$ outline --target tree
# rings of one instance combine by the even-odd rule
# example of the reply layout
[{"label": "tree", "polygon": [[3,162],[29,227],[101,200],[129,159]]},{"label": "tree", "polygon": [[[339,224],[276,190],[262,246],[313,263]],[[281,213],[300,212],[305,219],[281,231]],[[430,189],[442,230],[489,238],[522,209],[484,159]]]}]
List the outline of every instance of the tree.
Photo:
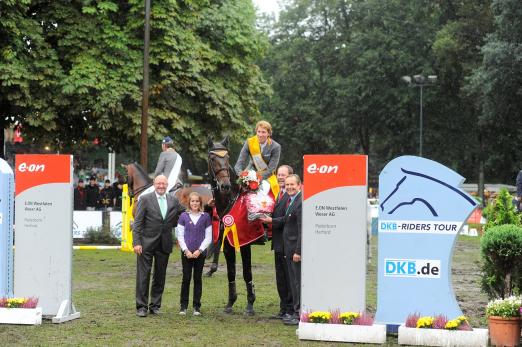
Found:
[{"label": "tree", "polygon": [[4,137],[4,129],[15,123],[38,127],[47,130],[52,129],[52,121],[56,113],[56,105],[60,105],[60,97],[52,92],[57,88],[62,72],[56,53],[45,39],[43,27],[36,21],[33,14],[30,10],[31,1],[27,0],[16,1],[12,0],[0,1],[0,123],[0,157],[4,157],[3,149]]},{"label": "tree", "polygon": [[[229,133],[237,140],[246,134],[249,126],[259,114],[257,100],[267,89],[255,60],[263,53],[266,43],[263,35],[256,31],[254,10],[250,0],[189,0],[183,1],[153,0],[151,20],[150,85],[150,109],[149,136],[157,140],[168,134],[174,137],[177,144],[187,156],[203,157],[205,152],[206,135]],[[130,143],[137,146],[140,125],[143,32],[144,10],[142,0],[25,1],[25,6],[19,6],[20,15],[38,27],[45,42],[56,61],[59,74],[52,74],[57,83],[50,90],[42,91],[45,98],[56,100],[51,105],[45,128],[29,119],[28,115],[34,108],[23,113],[23,126],[29,137],[51,139],[60,150],[70,151],[83,140],[98,137],[105,146],[117,150]]]},{"label": "tree", "polygon": [[487,159],[486,166],[504,180],[514,182],[514,178],[520,166],[522,155],[517,149],[522,140],[522,136],[519,130],[522,126],[522,19],[522,2],[514,0],[500,1],[494,0],[491,7],[493,11],[495,27],[494,31],[487,37],[481,50],[483,58],[481,66],[474,71],[469,83],[469,94],[476,96],[475,103],[480,111],[479,123],[490,135],[486,140],[485,147],[490,154]]},{"label": "tree", "polygon": [[429,53],[436,26],[436,6],[400,0],[388,1],[297,0],[288,3],[280,18],[276,32],[272,37],[272,48],[263,66],[274,89],[274,97],[264,103],[264,109],[274,121],[277,133],[284,143],[283,160],[298,166],[303,153],[364,153],[370,155],[370,170],[374,178],[383,165],[397,153],[416,153],[417,143],[411,140],[418,131],[416,127],[417,109],[412,107],[417,95],[408,93],[400,81],[400,77],[413,71],[430,72]]}]

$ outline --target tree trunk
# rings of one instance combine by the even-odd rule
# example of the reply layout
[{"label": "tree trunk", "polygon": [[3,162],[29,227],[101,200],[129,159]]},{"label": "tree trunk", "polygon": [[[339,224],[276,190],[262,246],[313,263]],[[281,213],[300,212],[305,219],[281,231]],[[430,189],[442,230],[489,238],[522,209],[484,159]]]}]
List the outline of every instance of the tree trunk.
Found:
[{"label": "tree trunk", "polygon": [[5,122],[5,117],[1,116],[0,117],[0,158],[1,158],[5,160]]}]

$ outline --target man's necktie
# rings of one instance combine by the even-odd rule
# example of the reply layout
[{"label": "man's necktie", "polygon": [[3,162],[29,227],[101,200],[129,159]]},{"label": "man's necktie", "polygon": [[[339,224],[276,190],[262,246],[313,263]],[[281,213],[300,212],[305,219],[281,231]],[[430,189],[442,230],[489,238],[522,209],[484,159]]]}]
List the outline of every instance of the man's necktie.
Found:
[{"label": "man's necktie", "polygon": [[165,196],[160,196],[159,199],[160,210],[163,218],[164,220],[166,216],[167,206],[166,200]]},{"label": "man's necktie", "polygon": [[291,197],[288,197],[287,202],[286,200],[285,211],[288,212],[288,209],[291,203],[292,199]]}]

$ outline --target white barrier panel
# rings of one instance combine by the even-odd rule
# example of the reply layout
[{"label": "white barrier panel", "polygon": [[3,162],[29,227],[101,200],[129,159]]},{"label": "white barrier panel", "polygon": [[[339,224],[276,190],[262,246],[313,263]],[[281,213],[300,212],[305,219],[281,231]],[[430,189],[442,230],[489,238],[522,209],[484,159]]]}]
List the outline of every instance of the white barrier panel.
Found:
[{"label": "white barrier panel", "polygon": [[73,192],[72,156],[68,155],[16,155],[15,209],[16,233],[15,272],[14,279],[15,295],[19,297],[38,297],[44,316],[53,316],[53,323],[59,323],[80,317],[80,313],[75,310],[72,300],[72,221]]},{"label": "white barrier panel", "polygon": [[13,295],[13,216],[14,208],[13,204],[14,184],[14,180],[13,171],[5,160],[0,159],[0,297],[9,297]]},{"label": "white barrier panel", "polygon": [[122,236],[122,212],[120,211],[112,211],[114,212],[110,212],[110,227],[112,232],[115,237],[121,240]]},{"label": "white barrier panel", "polygon": [[86,233],[87,229],[92,228],[96,229],[97,228],[101,228],[102,224],[102,211],[74,211],[73,216],[73,238],[84,238]]},{"label": "white barrier panel", "polygon": [[[85,238],[88,229],[98,229],[102,227],[103,223],[103,211],[73,211],[73,238]],[[121,239],[122,220],[122,211],[113,211],[109,212],[110,226],[113,235],[119,239]]]}]

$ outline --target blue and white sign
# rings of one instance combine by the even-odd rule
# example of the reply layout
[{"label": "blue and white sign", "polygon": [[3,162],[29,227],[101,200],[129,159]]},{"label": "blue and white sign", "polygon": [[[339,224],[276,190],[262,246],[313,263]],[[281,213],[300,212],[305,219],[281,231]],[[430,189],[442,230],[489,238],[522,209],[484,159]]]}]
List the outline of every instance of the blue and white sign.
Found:
[{"label": "blue and white sign", "polygon": [[454,294],[451,281],[451,261],[455,239],[464,222],[477,206],[477,202],[460,188],[464,178],[450,169],[432,160],[413,156],[404,156],[395,159],[388,163],[379,176],[379,194],[381,203],[379,207],[378,288],[376,322],[392,325],[399,325],[404,323],[409,314],[433,315],[444,314],[451,320],[462,314]]},{"label": "blue and white sign", "polygon": [[14,177],[12,169],[5,160],[0,159],[0,297],[13,297],[13,224],[14,202]]}]

